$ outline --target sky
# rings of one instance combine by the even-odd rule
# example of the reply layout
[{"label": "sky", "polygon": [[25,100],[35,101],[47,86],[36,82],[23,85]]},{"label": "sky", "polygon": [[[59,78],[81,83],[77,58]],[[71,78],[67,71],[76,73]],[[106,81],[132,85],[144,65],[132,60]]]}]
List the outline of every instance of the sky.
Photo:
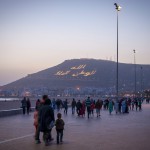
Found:
[{"label": "sky", "polygon": [[88,58],[109,60],[116,61],[117,54],[117,12],[114,5],[115,2],[123,8],[118,13],[118,31],[119,57],[118,55],[119,62],[126,63],[134,63],[134,56],[133,49],[136,49],[135,59],[137,64],[150,64],[150,19],[150,0],[0,0],[0,86],[4,85],[36,72],[55,66],[61,63],[65,60],[72,59]]}]

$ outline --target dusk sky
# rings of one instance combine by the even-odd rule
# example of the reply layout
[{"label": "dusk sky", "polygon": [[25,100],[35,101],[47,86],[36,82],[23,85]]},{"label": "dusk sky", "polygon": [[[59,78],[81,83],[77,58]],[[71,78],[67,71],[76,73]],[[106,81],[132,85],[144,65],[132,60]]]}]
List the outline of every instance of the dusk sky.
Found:
[{"label": "dusk sky", "polygon": [[150,0],[0,0],[0,85],[4,85],[33,73],[55,66],[63,62],[64,60],[78,58],[89,58],[109,60],[116,61],[117,23],[117,13],[115,9],[114,2],[118,3],[122,8],[119,14],[119,62],[126,63],[134,63],[133,49],[136,49],[136,64],[150,64]]}]

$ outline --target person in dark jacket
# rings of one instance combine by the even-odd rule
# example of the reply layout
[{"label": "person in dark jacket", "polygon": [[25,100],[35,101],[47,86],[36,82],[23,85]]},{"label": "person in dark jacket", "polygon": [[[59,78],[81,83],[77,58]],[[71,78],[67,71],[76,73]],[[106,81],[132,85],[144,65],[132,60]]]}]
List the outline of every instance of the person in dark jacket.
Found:
[{"label": "person in dark jacket", "polygon": [[64,105],[64,114],[68,115],[67,114],[68,110],[68,101],[67,98],[64,102],[63,107]]},{"label": "person in dark jacket", "polygon": [[29,97],[26,102],[27,104],[27,114],[29,114],[31,107],[31,103]]},{"label": "person in dark jacket", "polygon": [[89,115],[91,114],[91,101],[90,97],[88,97],[85,103],[86,103],[87,111],[87,116],[89,119]]},{"label": "person in dark jacket", "polygon": [[36,106],[38,113],[38,121],[37,128],[36,132],[35,139],[36,144],[40,144],[41,143],[40,138],[40,111],[43,106],[45,103],[46,99],[48,99],[48,96],[47,95],[43,95],[41,100],[39,101],[38,102],[38,106],[36,101]]},{"label": "person in dark jacket", "polygon": [[22,104],[23,114],[27,113],[26,112],[26,110],[27,104],[26,97],[25,96],[21,102]]},{"label": "person in dark jacket", "polygon": [[75,112],[76,102],[74,98],[73,99],[71,104],[72,110],[72,114],[76,113]]},{"label": "person in dark jacket", "polygon": [[44,104],[41,108],[39,114],[40,118],[39,116],[40,122],[40,131],[43,132],[43,139],[45,143],[45,146],[48,146],[50,141],[52,140],[51,133],[52,128],[50,126],[51,122],[55,122],[54,113],[54,112],[51,106],[49,105],[51,105],[51,101],[50,99],[46,99],[45,103]]},{"label": "person in dark jacket", "polygon": [[82,108],[82,105],[79,99],[78,102],[76,104],[76,111],[79,117],[80,113],[80,109]]},{"label": "person in dark jacket", "polygon": [[62,116],[60,112],[59,114],[58,112],[57,117],[58,118],[55,123],[57,135],[57,143],[58,145],[60,141],[61,144],[63,141],[63,134],[64,126],[65,124],[63,119],[61,119],[61,115]]}]

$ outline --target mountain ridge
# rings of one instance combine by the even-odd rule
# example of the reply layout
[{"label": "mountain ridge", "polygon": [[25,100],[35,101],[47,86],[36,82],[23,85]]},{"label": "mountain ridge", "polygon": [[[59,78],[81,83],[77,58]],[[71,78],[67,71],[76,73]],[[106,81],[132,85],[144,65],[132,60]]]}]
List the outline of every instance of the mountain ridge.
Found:
[{"label": "mountain ridge", "polygon": [[[96,87],[103,88],[114,87],[115,89],[116,81],[116,62],[107,60],[95,59],[81,58],[83,59],[72,59],[66,60],[61,63],[57,65],[37,72],[32,74],[30,74],[25,77],[13,82],[6,85],[2,86],[2,89],[16,89],[16,90],[28,88],[33,89],[45,87],[50,88],[61,88],[78,87],[76,86],[83,87]],[[129,90],[133,90],[135,82],[134,77],[135,71],[134,64],[118,63],[119,69],[119,87],[120,89]],[[136,64],[137,83],[137,89],[140,90],[143,82],[144,87],[142,88],[149,88],[150,86],[150,65],[144,65]],[[141,68],[142,65],[142,70]]]}]

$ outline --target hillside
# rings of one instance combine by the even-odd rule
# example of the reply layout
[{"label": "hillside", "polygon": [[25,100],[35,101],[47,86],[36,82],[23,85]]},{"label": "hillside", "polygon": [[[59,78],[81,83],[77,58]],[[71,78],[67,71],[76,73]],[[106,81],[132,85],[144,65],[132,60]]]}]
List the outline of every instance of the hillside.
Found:
[{"label": "hillside", "polygon": [[[78,87],[94,87],[103,88],[114,87],[115,89],[116,81],[116,62],[103,60],[89,59],[73,59],[71,60],[66,60],[62,63],[58,65],[41,71],[27,76],[16,81],[6,85],[1,88],[6,89],[16,89],[16,90],[28,88],[29,89],[38,89],[43,87],[52,88],[59,88]],[[119,63],[119,88],[125,90],[130,90],[134,89],[134,66],[133,64],[129,64]],[[137,89],[141,90],[141,86],[144,88],[149,88],[150,86],[150,65],[142,65],[142,69],[141,70],[141,65],[137,65],[136,76],[137,74]]]}]

